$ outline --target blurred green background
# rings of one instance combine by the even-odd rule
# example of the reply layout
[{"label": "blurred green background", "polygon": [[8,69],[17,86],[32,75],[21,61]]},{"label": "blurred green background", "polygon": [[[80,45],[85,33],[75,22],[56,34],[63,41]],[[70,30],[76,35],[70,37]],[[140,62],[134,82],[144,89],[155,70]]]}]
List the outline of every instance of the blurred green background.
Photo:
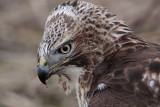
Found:
[{"label": "blurred green background", "polygon": [[[57,77],[53,76],[48,82],[49,84],[49,88],[45,88],[45,87],[38,79],[36,72],[37,61],[36,57],[37,49],[43,34],[44,25],[47,17],[52,9],[59,4],[60,4],[66,0],[0,0],[0,107],[77,107],[77,102],[74,93],[68,96],[67,97],[60,87],[58,87]],[[160,0],[83,0],[107,7],[110,12],[116,13],[120,20],[124,20],[136,34],[152,42],[160,43]]]}]

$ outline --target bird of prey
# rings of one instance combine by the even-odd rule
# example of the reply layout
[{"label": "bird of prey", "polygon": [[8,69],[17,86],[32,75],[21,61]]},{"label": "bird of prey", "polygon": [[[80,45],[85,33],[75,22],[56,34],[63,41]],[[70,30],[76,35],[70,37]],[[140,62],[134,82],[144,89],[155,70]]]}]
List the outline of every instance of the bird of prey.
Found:
[{"label": "bird of prey", "polygon": [[79,106],[80,107],[153,107],[160,106],[160,45],[148,42],[141,38],[135,35],[126,24],[122,21],[117,19],[115,15],[110,12],[104,7],[90,3],[76,0],[71,2],[66,2],[53,9],[53,10],[48,17],[45,26],[44,34],[41,42],[38,49],[38,76],[41,82],[45,84],[48,79],[53,75],[58,75],[59,79],[59,83],[62,87],[66,94],[68,94],[74,90],[75,90]]}]

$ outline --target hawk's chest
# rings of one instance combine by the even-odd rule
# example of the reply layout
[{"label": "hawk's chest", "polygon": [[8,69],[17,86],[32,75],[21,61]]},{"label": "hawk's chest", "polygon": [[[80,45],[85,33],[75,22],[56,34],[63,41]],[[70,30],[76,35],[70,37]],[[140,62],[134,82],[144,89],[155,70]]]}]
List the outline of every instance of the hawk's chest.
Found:
[{"label": "hawk's chest", "polygon": [[75,89],[77,97],[78,103],[79,103],[79,107],[88,107],[88,103],[87,94],[90,89],[90,88],[92,81],[92,74],[88,72],[87,72],[81,67],[77,67],[74,65],[70,65],[66,67],[64,67],[64,69],[60,71],[59,76],[59,83],[62,87],[65,93],[67,94],[71,93],[73,89]]}]

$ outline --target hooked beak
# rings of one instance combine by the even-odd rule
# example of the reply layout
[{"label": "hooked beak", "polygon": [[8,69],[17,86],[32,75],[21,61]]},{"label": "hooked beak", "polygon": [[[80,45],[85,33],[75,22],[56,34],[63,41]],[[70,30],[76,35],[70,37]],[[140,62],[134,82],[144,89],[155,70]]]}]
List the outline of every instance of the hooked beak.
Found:
[{"label": "hooked beak", "polygon": [[[41,82],[46,85],[46,80],[50,78],[48,77],[50,77],[54,74],[56,74],[56,73],[61,65],[62,65],[69,61],[68,59],[66,60],[65,60],[58,64],[56,64],[50,67],[46,66],[43,67],[44,63],[43,63],[39,65],[38,66],[38,76]],[[42,59],[43,57],[41,58],[42,60],[42,61],[46,62],[44,61],[46,60]]]},{"label": "hooked beak", "polygon": [[43,84],[46,84],[46,80],[51,76],[49,72],[50,72],[50,69],[49,68],[45,68],[40,65],[38,67],[38,76],[40,80]]}]

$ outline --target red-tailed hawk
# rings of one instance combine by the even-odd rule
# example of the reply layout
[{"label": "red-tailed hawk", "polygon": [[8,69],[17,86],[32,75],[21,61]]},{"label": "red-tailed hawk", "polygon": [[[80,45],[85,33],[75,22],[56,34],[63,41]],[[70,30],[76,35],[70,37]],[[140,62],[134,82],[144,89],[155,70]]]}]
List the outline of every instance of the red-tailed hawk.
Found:
[{"label": "red-tailed hawk", "polygon": [[148,42],[139,37],[135,36],[129,28],[124,22],[117,19],[115,15],[111,13],[105,8],[101,6],[92,4],[87,2],[77,1],[67,2],[60,5],[53,10],[48,17],[46,22],[44,34],[38,50],[38,74],[39,78],[42,83],[46,84],[46,80],[54,74],[59,76],[59,83],[68,95],[74,89],[75,89],[79,106],[82,107],[125,107],[151,107],[160,106],[160,46],[156,44]]}]

